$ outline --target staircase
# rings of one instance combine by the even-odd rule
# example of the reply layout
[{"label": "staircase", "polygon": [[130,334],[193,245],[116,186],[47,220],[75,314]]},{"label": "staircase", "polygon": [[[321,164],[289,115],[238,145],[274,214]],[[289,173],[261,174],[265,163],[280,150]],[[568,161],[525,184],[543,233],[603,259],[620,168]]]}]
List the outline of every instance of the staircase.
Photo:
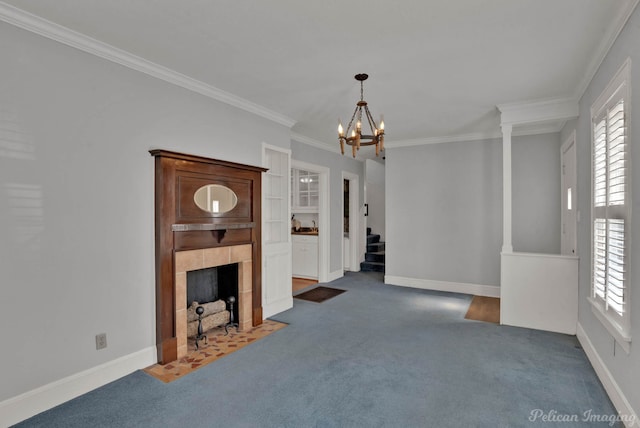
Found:
[{"label": "staircase", "polygon": [[380,241],[380,235],[371,233],[371,228],[367,228],[367,248],[364,261],[360,264],[361,271],[368,272],[385,272],[385,243]]}]

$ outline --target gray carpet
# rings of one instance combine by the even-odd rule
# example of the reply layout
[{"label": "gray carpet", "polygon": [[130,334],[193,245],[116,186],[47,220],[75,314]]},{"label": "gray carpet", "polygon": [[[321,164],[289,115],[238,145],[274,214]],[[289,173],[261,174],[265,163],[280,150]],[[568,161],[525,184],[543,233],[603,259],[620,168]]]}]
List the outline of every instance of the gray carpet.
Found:
[{"label": "gray carpet", "polygon": [[[319,305],[295,299],[293,308],[273,318],[291,325],[261,340],[174,382],[165,384],[139,371],[19,424],[23,427],[398,427],[452,427],[611,426],[609,422],[587,423],[581,417],[587,411],[600,415],[615,415],[615,411],[575,337],[467,320],[463,318],[471,299],[468,295],[424,291],[384,285],[379,273],[350,273],[329,285],[349,291]],[[578,422],[546,422],[540,417],[531,422],[530,417],[536,408],[546,415],[576,415]]]}]

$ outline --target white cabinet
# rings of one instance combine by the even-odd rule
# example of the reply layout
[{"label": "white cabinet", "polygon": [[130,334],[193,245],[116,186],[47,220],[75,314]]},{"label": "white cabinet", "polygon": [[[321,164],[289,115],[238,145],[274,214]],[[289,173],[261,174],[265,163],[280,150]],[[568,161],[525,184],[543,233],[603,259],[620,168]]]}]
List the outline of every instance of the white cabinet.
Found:
[{"label": "white cabinet", "polygon": [[292,235],[292,275],[295,277],[317,279],[318,277],[318,236],[310,235]]},{"label": "white cabinet", "polygon": [[319,174],[312,172],[293,168],[291,171],[291,212],[310,213],[318,212],[319,192]]}]

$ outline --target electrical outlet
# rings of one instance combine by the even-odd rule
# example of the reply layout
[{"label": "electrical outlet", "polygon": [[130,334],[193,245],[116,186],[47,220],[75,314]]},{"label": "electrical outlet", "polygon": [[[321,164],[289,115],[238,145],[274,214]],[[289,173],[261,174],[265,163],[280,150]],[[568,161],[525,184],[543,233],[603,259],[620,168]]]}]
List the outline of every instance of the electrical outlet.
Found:
[{"label": "electrical outlet", "polygon": [[96,349],[98,350],[103,349],[107,347],[107,340],[106,333],[100,333],[102,334],[97,334],[95,337],[96,345]]}]

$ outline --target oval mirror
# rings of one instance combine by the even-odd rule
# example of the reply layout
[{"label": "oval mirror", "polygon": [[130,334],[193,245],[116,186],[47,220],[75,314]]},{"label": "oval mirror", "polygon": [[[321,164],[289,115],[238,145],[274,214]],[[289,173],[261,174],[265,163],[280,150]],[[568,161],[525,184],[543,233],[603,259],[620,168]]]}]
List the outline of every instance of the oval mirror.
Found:
[{"label": "oval mirror", "polygon": [[194,203],[201,209],[213,214],[225,213],[232,210],[236,206],[238,201],[237,196],[232,190],[225,186],[214,184],[210,184],[201,187],[194,193]]}]

